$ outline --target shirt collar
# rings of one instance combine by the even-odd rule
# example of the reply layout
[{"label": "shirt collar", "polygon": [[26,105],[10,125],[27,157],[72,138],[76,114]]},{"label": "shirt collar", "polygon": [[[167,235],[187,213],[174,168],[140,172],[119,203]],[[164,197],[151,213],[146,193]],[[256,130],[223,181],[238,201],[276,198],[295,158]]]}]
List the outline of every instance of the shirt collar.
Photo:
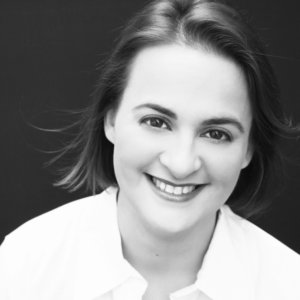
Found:
[{"label": "shirt collar", "polygon": [[[83,218],[82,227],[80,234],[80,245],[78,246],[77,261],[76,260],[77,270],[76,279],[74,285],[75,288],[74,299],[93,299],[102,295],[117,287],[130,278],[134,278],[142,282],[145,290],[146,284],[140,274],[123,258],[121,240],[118,225],[116,204],[116,195],[117,189],[110,188],[110,189],[95,197],[95,207]],[[248,294],[254,289],[249,286],[253,280],[249,280],[249,275],[248,268],[244,266],[245,260],[240,259],[239,254],[240,250],[236,238],[236,230],[229,217],[232,213],[229,207],[225,206],[220,209],[217,223],[213,237],[203,262],[201,269],[198,274],[196,284],[197,288],[213,300],[244,300],[253,299],[252,295]],[[88,216],[89,222],[84,221]]]},{"label": "shirt collar", "polygon": [[242,233],[234,220],[235,219],[242,219],[233,213],[228,206],[225,205],[220,209],[217,223],[214,234],[207,252],[204,258],[203,263],[196,282],[197,287],[213,300],[247,300],[254,299],[252,294],[254,290],[253,285],[253,274],[251,277],[251,268],[247,262],[251,260],[244,257],[245,249],[241,249],[247,244],[240,243],[244,238]]},{"label": "shirt collar", "polygon": [[95,201],[91,209],[87,211],[82,221],[81,232],[79,233],[80,239],[80,244],[75,246],[78,248],[76,266],[77,273],[75,276],[74,288],[75,286],[74,299],[93,299],[102,295],[118,286],[131,277],[139,278],[138,274],[124,258],[122,252],[121,239],[118,226],[116,203],[116,195],[117,189],[110,188],[99,195],[95,196]]}]

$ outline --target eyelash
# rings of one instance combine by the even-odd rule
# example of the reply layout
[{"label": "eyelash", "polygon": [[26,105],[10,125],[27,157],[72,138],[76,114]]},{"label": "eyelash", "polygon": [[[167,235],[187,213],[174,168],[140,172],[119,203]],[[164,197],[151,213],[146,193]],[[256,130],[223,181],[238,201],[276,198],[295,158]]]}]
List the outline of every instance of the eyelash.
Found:
[{"label": "eyelash", "polygon": [[[149,116],[147,117],[142,119],[141,122],[142,124],[146,124],[147,126],[159,129],[165,129],[170,130],[171,128],[171,127],[168,121],[161,117],[153,116]],[[165,128],[164,128],[160,126],[153,126],[155,125],[151,124],[151,121],[156,121],[160,122],[160,125],[164,124],[165,126]]]},{"label": "eyelash", "polygon": [[[216,142],[228,142],[232,141],[232,138],[230,134],[222,130],[218,129],[211,129],[207,131],[206,131],[204,135],[204,136],[213,140]],[[213,134],[211,133],[216,133],[220,135],[221,133],[222,137],[220,138],[215,138],[207,136],[207,134]]]},{"label": "eyelash", "polygon": [[[170,126],[169,122],[162,117],[153,116],[149,116],[145,118],[143,118],[139,123],[144,124],[152,128],[153,128],[164,130],[171,130],[171,126]],[[219,129],[212,128],[205,131],[206,132],[200,136],[203,136],[211,139],[215,142],[228,142],[232,141],[232,136],[227,132],[223,130]],[[215,138],[211,137],[211,133],[216,133],[222,137],[220,138]],[[153,124],[151,124],[152,121],[159,122],[158,127]]]}]

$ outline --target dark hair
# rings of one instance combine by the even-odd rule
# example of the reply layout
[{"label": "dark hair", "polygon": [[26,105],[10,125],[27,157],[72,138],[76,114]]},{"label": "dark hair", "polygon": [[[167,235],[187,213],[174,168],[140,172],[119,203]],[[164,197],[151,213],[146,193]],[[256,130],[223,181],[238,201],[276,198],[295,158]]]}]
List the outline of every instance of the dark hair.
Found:
[{"label": "dark hair", "polygon": [[246,77],[248,85],[253,119],[250,136],[253,152],[251,163],[241,173],[237,184],[227,203],[235,211],[244,217],[248,217],[257,213],[263,209],[267,201],[263,196],[276,159],[280,157],[277,143],[278,137],[290,131],[290,125],[286,122],[280,105],[278,84],[261,43],[256,35],[247,23],[243,21],[239,13],[232,8],[218,1],[208,0],[158,0],[152,2],[132,19],[123,31],[114,51],[104,66],[102,74],[93,96],[93,102],[83,114],[79,133],[71,143],[64,148],[60,156],[70,151],[78,151],[78,156],[74,164],[66,169],[63,177],[57,184],[72,190],[85,186],[94,194],[112,185],[117,185],[113,165],[113,146],[106,138],[104,132],[104,119],[108,111],[117,109],[120,100],[128,77],[128,73],[133,60],[139,51],[144,48],[156,45],[179,43],[212,51],[231,59],[241,67]]}]

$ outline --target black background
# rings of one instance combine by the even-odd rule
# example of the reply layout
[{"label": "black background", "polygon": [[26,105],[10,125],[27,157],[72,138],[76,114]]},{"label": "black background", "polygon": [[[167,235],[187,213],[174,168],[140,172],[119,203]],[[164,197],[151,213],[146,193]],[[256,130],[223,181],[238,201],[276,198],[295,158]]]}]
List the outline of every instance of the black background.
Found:
[{"label": "black background", "polygon": [[[83,108],[87,105],[98,75],[95,66],[109,54],[122,26],[146,1],[136,0],[125,1],[119,0],[101,0],[95,1],[79,0],[54,2],[17,0],[2,1],[0,5],[0,27],[1,75],[0,104],[1,121],[0,132],[1,148],[0,229],[0,243],[4,236],[21,224],[35,216],[68,202],[87,195],[84,191],[70,193],[52,186],[52,182],[57,178],[55,171],[57,166],[45,167],[44,165],[52,156],[42,151],[58,149],[68,138],[64,135],[36,130],[32,125],[47,128],[56,128],[67,124],[72,120],[59,110]],[[300,57],[300,41],[299,37],[300,23],[298,1],[244,0],[235,0],[234,5],[249,16],[249,20],[256,28],[267,45],[271,60],[279,79],[282,90],[282,99],[285,110],[296,122],[300,122],[300,84],[299,79]],[[265,216],[254,222],[298,252],[300,252],[300,219],[299,215],[300,203],[299,197],[300,187],[300,166],[299,141],[288,140],[283,143],[282,148],[293,163],[287,163],[285,183],[280,195],[273,192],[274,204]]]}]

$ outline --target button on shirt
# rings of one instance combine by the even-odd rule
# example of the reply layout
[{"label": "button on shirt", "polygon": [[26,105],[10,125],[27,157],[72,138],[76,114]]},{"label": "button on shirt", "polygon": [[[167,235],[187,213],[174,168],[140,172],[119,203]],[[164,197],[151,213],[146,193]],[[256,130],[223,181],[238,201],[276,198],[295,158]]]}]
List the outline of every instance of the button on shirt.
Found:
[{"label": "button on shirt", "polygon": [[[72,202],[29,221],[7,236],[0,248],[0,300],[6,300],[141,300],[148,283],[123,257],[117,217],[116,190],[111,188],[101,194]],[[235,214],[225,205],[220,210],[214,234],[195,283],[171,294],[170,300],[300,300],[300,260],[299,255],[253,224]]]}]

